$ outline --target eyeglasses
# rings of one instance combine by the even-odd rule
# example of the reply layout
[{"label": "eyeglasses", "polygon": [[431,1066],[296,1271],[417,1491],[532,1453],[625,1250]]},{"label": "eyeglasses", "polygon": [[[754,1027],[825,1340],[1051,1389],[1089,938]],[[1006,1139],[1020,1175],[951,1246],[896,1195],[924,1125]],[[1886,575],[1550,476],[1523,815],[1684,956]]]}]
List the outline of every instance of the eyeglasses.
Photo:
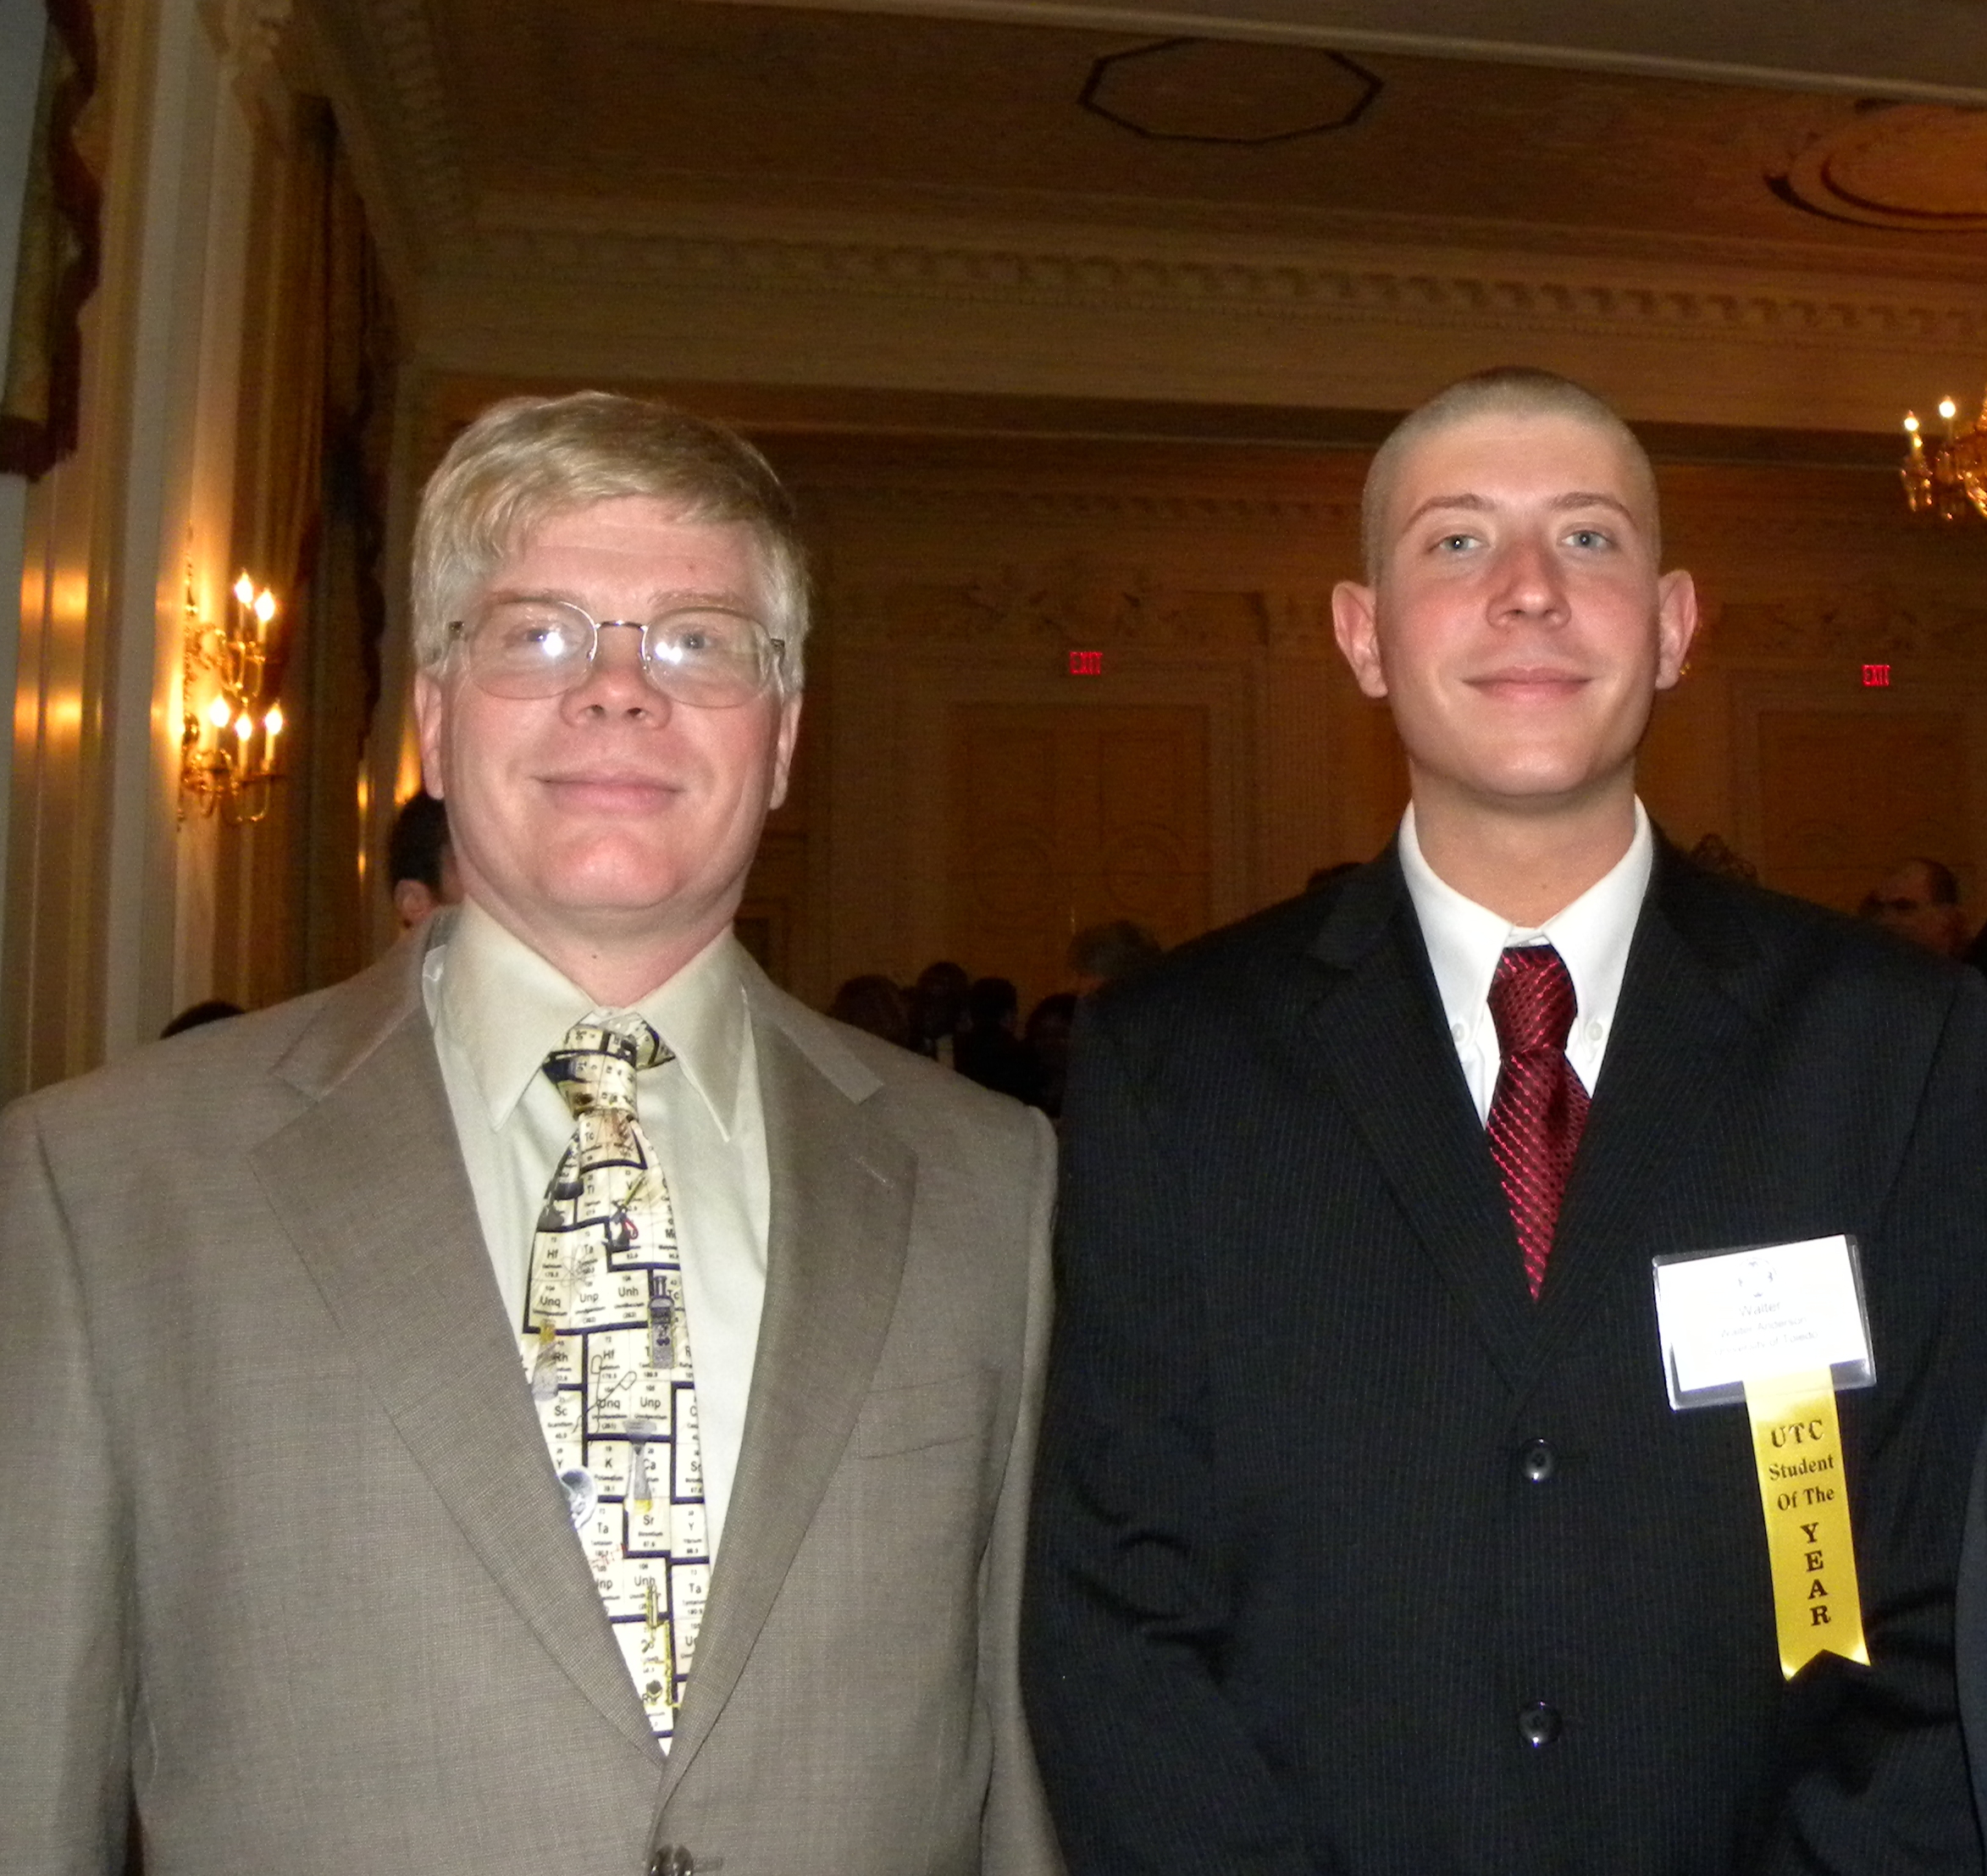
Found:
[{"label": "eyeglasses", "polygon": [[495,695],[520,700],[557,696],[586,682],[594,668],[601,630],[629,629],[641,634],[640,668],[650,686],[674,702],[704,708],[739,707],[766,692],[778,672],[785,645],[749,615],[708,605],[671,611],[653,621],[596,620],[575,603],[547,598],[522,597],[490,600],[447,628],[462,650],[468,675],[483,689]]}]

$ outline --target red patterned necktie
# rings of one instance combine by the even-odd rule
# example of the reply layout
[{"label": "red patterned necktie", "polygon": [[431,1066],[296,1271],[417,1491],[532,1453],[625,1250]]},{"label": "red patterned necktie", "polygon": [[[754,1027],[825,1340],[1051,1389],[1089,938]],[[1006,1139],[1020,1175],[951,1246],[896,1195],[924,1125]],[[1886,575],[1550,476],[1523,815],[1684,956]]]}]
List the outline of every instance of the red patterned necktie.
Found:
[{"label": "red patterned necktie", "polygon": [[1503,953],[1487,997],[1503,1057],[1487,1121],[1487,1137],[1507,1195],[1531,1295],[1539,1296],[1567,1181],[1588,1113],[1590,1098],[1564,1052],[1575,1009],[1575,990],[1564,961],[1550,945],[1507,948]]}]

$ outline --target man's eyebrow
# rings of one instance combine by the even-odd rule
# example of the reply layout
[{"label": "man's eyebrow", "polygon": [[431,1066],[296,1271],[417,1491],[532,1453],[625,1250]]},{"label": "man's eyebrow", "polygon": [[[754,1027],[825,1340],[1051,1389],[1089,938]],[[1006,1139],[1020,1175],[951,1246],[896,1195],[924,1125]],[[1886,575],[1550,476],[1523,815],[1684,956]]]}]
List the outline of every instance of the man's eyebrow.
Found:
[{"label": "man's eyebrow", "polygon": [[1445,510],[1459,510],[1475,512],[1489,512],[1494,506],[1487,498],[1472,494],[1461,493],[1433,496],[1423,501],[1402,523],[1402,532],[1406,531],[1431,512]]},{"label": "man's eyebrow", "polygon": [[[1422,502],[1401,525],[1403,533],[1431,512],[1449,511],[1481,513],[1493,512],[1497,505],[1488,498],[1471,492],[1435,495]],[[1553,512],[1559,512],[1599,507],[1610,509],[1633,523],[1636,518],[1633,510],[1617,496],[1601,491],[1574,490],[1553,497],[1548,506]]]},{"label": "man's eyebrow", "polygon": [[[643,610],[650,612],[690,608],[744,609],[750,596],[739,590],[664,588],[653,590]],[[583,611],[589,610],[577,589],[556,586],[503,587],[491,592],[490,598],[501,600],[550,600],[571,605]]]},{"label": "man's eyebrow", "polygon": [[1598,491],[1572,491],[1554,498],[1550,506],[1557,512],[1598,506],[1610,509],[1632,522],[1636,518],[1629,506],[1615,495]]}]

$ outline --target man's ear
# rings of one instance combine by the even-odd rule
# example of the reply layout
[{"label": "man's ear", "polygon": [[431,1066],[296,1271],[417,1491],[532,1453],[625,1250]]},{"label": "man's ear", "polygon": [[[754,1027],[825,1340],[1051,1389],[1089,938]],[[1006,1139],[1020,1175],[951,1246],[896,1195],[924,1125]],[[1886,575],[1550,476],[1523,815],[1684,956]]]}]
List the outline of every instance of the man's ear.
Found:
[{"label": "man's ear", "polygon": [[1658,657],[1655,682],[1657,689],[1672,689],[1680,679],[1700,622],[1694,581],[1690,573],[1680,570],[1663,575],[1658,583]]},{"label": "man's ear", "polygon": [[773,751],[773,774],[768,801],[768,811],[780,807],[787,796],[803,700],[797,692],[783,699]]},{"label": "man's ear", "polygon": [[1336,640],[1362,692],[1370,698],[1381,699],[1388,694],[1378,635],[1375,589],[1353,582],[1341,581],[1332,589],[1332,611]]},{"label": "man's ear", "polygon": [[424,788],[429,794],[439,800],[444,797],[441,755],[441,736],[447,707],[440,683],[431,672],[421,671],[415,675],[412,699]]}]

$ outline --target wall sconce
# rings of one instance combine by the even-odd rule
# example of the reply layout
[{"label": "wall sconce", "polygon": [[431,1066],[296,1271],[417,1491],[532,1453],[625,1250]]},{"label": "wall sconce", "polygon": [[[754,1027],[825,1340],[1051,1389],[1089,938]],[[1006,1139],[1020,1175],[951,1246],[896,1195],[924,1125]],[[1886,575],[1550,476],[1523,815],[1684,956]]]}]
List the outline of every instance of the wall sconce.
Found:
[{"label": "wall sconce", "polygon": [[[285,723],[280,704],[264,698],[277,604],[268,589],[257,589],[246,572],[235,581],[226,624],[214,625],[201,617],[190,564],[187,573],[183,639],[185,709],[180,778],[180,817],[184,820],[190,799],[203,816],[219,816],[230,827],[257,822],[268,813],[274,783],[282,778],[275,766],[277,742]],[[196,705],[196,694],[204,688],[210,695]]]}]

